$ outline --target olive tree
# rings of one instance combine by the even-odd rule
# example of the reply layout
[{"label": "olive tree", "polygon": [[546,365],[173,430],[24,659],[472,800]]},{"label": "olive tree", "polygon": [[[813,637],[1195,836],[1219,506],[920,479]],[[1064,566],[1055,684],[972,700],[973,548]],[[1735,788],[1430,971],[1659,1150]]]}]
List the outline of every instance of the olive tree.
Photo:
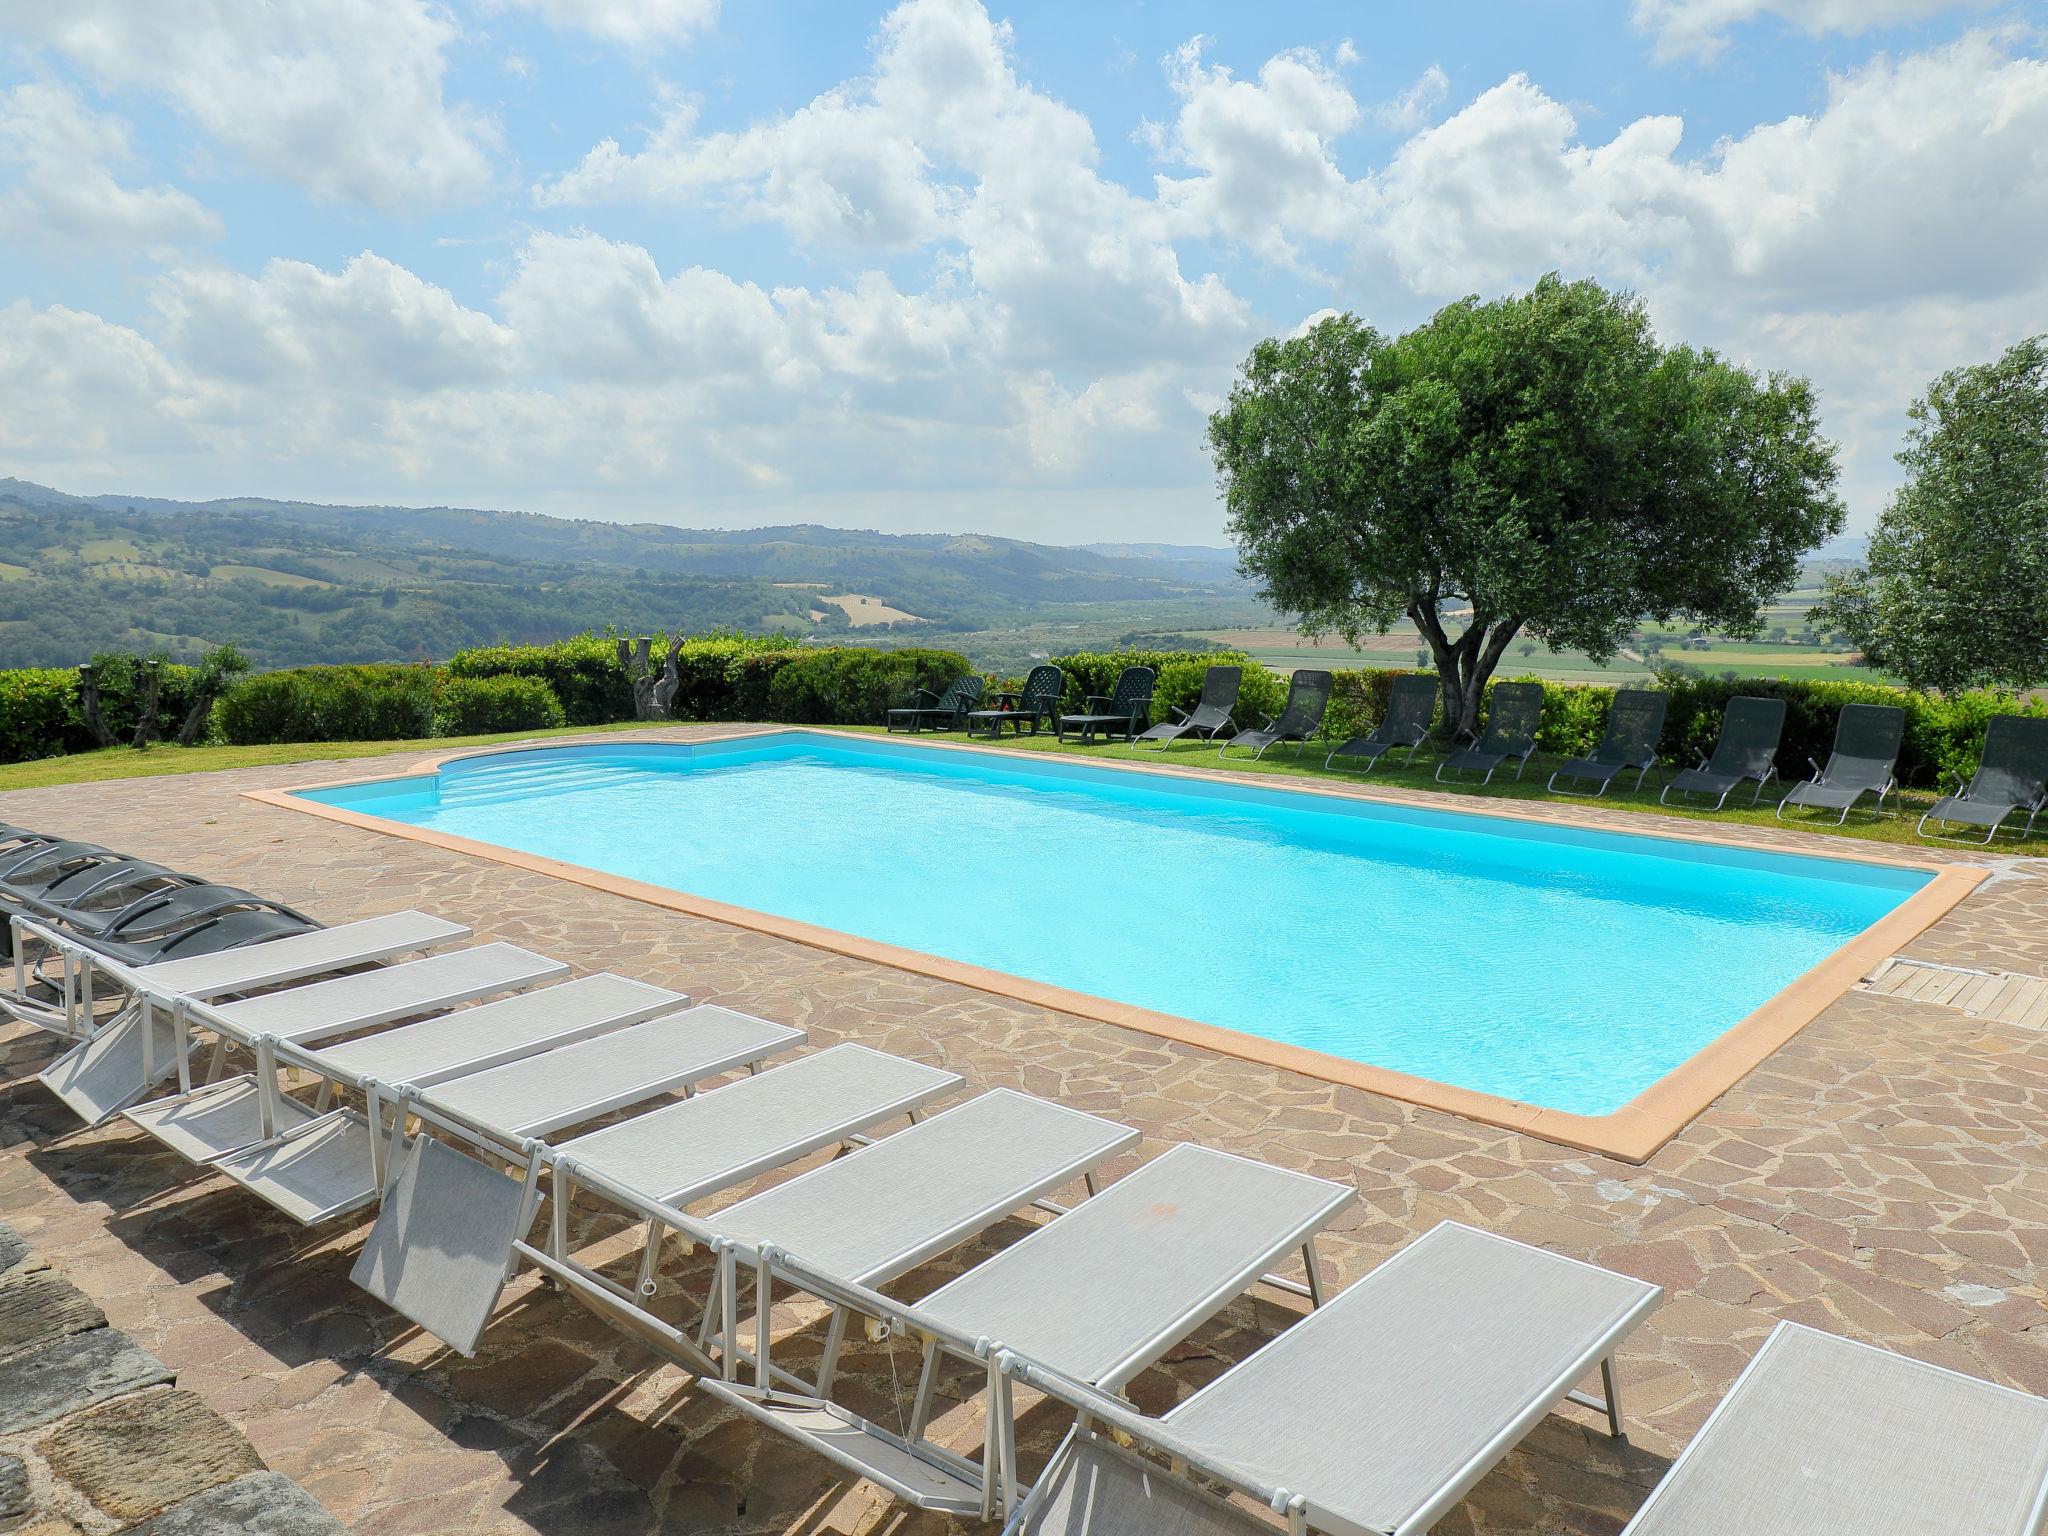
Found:
[{"label": "olive tree", "polygon": [[2037,336],[2013,346],[1998,361],[1946,372],[1911,409],[1912,425],[1899,459],[1908,477],[1880,517],[1862,570],[1830,579],[1826,600],[1815,609],[1810,622],[1843,630],[1871,663],[1898,673],[1916,687],[1949,690],[1992,684],[2026,689],[2048,680],[2048,336]]},{"label": "olive tree", "polygon": [[1242,568],[1310,634],[1384,632],[1405,616],[1423,635],[1443,684],[1447,731],[1474,728],[1485,685],[1518,633],[1606,660],[1645,619],[1688,618],[1730,633],[1755,634],[1764,602],[1794,584],[1801,554],[1841,528],[1834,447],[1819,434],[1813,391],[1802,378],[1758,376],[1707,351],[1660,345],[1637,298],[1548,276],[1525,296],[1456,302],[1408,333],[1390,338],[1348,314],[1254,348],[1208,435]]}]

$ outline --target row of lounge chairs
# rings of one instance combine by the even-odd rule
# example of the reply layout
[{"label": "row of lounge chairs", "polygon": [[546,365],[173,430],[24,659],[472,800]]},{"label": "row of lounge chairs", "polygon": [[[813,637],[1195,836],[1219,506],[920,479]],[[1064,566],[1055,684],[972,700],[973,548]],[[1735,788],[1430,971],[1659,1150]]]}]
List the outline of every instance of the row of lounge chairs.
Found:
[{"label": "row of lounge chairs", "polygon": [[[1001,708],[891,711],[912,724],[951,722],[999,736],[1007,722],[1018,732],[1050,719],[1064,742],[1070,730],[1089,742],[1099,731],[1164,748],[1187,735],[1258,757],[1274,745],[1293,741],[1297,755],[1321,731],[1334,684],[1330,672],[1303,668],[1293,674],[1283,711],[1257,728],[1239,729],[1232,718],[1241,682],[1238,666],[1210,667],[1196,707],[1147,728],[1155,675],[1149,667],[1126,667],[1110,697],[1089,699],[1081,715],[1058,714],[1064,678],[1057,666],[1034,667],[1020,695],[1005,697]],[[1987,845],[2015,815],[2026,816],[2019,835],[2028,837],[2048,801],[2048,717],[2007,715],[1990,720],[1977,773],[1929,809],[1917,825],[1921,836],[1946,836],[1949,828],[1981,828]],[[1856,703],[1842,706],[1829,759],[1779,798],[1779,819],[1789,807],[1836,813],[1839,826],[1867,795],[1877,815],[1893,792],[1907,718],[1899,707]],[[1782,699],[1741,696],[1728,702],[1712,752],[1662,786],[1659,801],[1722,808],[1741,786],[1752,784],[1752,806],[1775,779],[1787,709]],[[1552,792],[1598,796],[1631,771],[1639,792],[1657,760],[1669,696],[1657,690],[1618,689],[1600,743],[1591,753],[1566,760],[1547,779]],[[1508,682],[1491,689],[1485,728],[1439,763],[1434,776],[1442,783],[1475,774],[1483,785],[1511,761],[1518,781],[1536,750],[1545,693],[1539,682]],[[1438,684],[1423,675],[1395,677],[1382,721],[1329,750],[1324,767],[1373,767],[1388,753],[1404,750],[1409,764],[1434,728]],[[962,678],[949,693],[972,686],[978,698],[979,678]]]},{"label": "row of lounge chairs", "polygon": [[[414,911],[322,928],[307,921],[224,949],[156,959],[26,887],[0,883],[19,970],[11,1008],[76,1042],[42,1080],[88,1121],[120,1114],[307,1224],[378,1206],[352,1278],[458,1352],[473,1352],[513,1273],[531,1266],[743,1413],[918,1506],[1006,1524],[1010,1536],[1245,1536],[1274,1527],[1246,1505],[1264,1505],[1294,1533],[1426,1532],[1551,1411],[1576,1402],[1624,1433],[1614,1357],[1662,1296],[1659,1286],[1456,1223],[1440,1223],[1336,1296],[1325,1295],[1314,1242],[1357,1198],[1348,1186],[1196,1145],[1178,1145],[1106,1185],[1101,1172],[1139,1143],[1129,1126],[1004,1088],[962,1099],[959,1074],[849,1043],[799,1055],[805,1032],[615,975],[566,976],[566,965],[508,944],[470,944],[466,926]],[[1783,1323],[1629,1526],[1631,1536],[1849,1536],[1879,1529],[1975,1536],[2035,1536],[2048,1503],[2048,1401]],[[1263,1284],[1307,1298],[1311,1312],[1162,1417],[1141,1415],[1119,1392],[1240,1294]],[[846,1332],[859,1319],[873,1340],[916,1348],[908,1412],[892,1426],[853,1410],[835,1389]],[[883,1288],[1033,1206],[1054,1219],[913,1301]],[[646,1228],[630,1277],[578,1251],[567,1215],[578,1196]],[[1017,1452],[1020,1390],[1074,1415],[1073,1428],[1034,1477]],[[938,1380],[962,1361],[981,1401],[979,1447],[933,1435]],[[801,1293],[825,1305],[822,1340],[801,1360],[771,1326],[775,1302]],[[857,1149],[707,1212],[690,1209],[840,1143]],[[709,1251],[679,1317],[669,1301],[674,1235]],[[60,843],[8,828],[0,847],[19,854]],[[320,1082],[312,1104],[280,1077],[292,1067]],[[1064,1210],[1050,1197],[1079,1181],[1089,1196]],[[195,1086],[191,1070],[210,1038],[213,1062]],[[1298,1252],[1301,1281],[1274,1272]]]}]

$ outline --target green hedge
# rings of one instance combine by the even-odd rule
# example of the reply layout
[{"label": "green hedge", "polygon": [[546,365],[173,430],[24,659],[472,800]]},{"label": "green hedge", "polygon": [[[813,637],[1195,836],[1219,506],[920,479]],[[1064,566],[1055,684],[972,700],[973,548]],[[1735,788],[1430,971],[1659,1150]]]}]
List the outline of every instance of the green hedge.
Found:
[{"label": "green hedge", "polygon": [[885,650],[847,647],[803,651],[778,667],[770,685],[762,718],[794,724],[882,723],[889,708],[910,704],[920,688],[938,692],[963,673],[974,670],[966,658],[958,653],[928,648]]},{"label": "green hedge", "polygon": [[434,699],[434,734],[438,736],[466,736],[558,728],[566,724],[565,709],[547,683],[536,677],[507,674],[493,677],[447,677],[441,682]]},{"label": "green hedge", "polygon": [[509,676],[533,679],[545,683],[561,706],[568,725],[595,725],[634,718],[631,682],[617,657],[614,637],[588,634],[545,645],[480,647],[456,652],[446,667],[452,678],[471,680]]},{"label": "green hedge", "polygon": [[75,670],[52,668],[0,671],[0,762],[12,762],[54,756],[95,744],[85,732],[78,714],[78,679]]},{"label": "green hedge", "polygon": [[215,707],[215,726],[228,743],[239,745],[312,742],[403,740],[426,738],[433,732],[435,697],[443,676],[437,668],[423,665],[365,664],[290,669],[249,677],[231,687]]}]

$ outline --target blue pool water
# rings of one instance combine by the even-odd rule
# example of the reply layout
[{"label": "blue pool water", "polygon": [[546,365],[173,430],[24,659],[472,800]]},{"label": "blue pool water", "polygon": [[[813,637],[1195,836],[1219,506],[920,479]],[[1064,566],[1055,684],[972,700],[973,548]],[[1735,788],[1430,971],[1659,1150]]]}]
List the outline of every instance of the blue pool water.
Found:
[{"label": "blue pool water", "polygon": [[815,733],[794,732],[702,747],[580,747],[466,760],[434,776],[306,793],[308,798],[1549,1108],[1599,1115],[1619,1108],[1916,890],[1929,877],[1918,871],[1146,775],[1065,761],[1036,762]]}]

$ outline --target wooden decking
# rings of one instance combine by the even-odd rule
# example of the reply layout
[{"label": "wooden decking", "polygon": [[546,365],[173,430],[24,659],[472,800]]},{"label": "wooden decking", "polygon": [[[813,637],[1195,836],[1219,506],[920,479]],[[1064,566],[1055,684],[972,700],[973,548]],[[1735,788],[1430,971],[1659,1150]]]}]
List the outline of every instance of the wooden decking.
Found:
[{"label": "wooden decking", "polygon": [[1879,965],[1861,984],[1862,990],[1953,1008],[1971,1017],[2027,1028],[2048,1029],[2048,977],[1949,966],[1892,957]]}]

